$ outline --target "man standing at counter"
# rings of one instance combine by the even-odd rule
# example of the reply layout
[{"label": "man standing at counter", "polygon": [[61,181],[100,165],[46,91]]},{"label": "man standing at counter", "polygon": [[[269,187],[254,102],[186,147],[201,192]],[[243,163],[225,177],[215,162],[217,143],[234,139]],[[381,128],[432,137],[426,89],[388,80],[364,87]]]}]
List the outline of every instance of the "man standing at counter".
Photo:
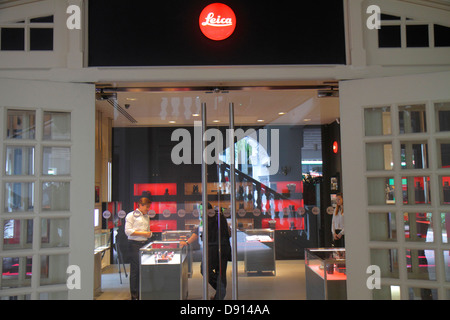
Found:
[{"label": "man standing at counter", "polygon": [[150,230],[150,222],[148,212],[150,208],[151,202],[148,198],[143,197],[139,200],[137,209],[127,214],[125,226],[125,233],[128,237],[128,244],[130,263],[130,291],[132,300],[139,300],[139,249],[148,243],[148,239],[152,236],[152,232]]}]

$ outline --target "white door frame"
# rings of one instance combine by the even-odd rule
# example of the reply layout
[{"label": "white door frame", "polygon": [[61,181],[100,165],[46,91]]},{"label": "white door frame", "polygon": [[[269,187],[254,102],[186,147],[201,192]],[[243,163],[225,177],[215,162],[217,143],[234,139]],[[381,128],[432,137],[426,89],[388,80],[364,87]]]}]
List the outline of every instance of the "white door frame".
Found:
[{"label": "white door frame", "polygon": [[[367,281],[372,272],[367,274],[367,269],[371,264],[371,249],[397,249],[399,274],[397,278],[381,278],[381,285],[399,286],[401,290],[401,299],[408,299],[408,291],[410,287],[428,288],[435,289],[440,299],[445,299],[450,287],[450,283],[445,281],[445,272],[442,251],[449,250],[449,243],[442,243],[442,239],[439,219],[441,212],[449,212],[450,208],[441,204],[439,200],[440,195],[439,176],[450,174],[449,169],[438,168],[436,139],[450,139],[450,132],[436,132],[436,118],[434,114],[434,106],[436,102],[450,101],[450,72],[347,81],[340,82],[340,97],[343,186],[345,207],[345,223],[348,281],[347,285],[348,299],[372,299],[372,292],[367,285]],[[426,249],[435,250],[437,280],[408,280],[405,249]],[[403,213],[408,212],[431,212],[434,216],[434,243],[413,243],[405,240]],[[400,168],[400,139],[425,139],[428,143],[430,164],[428,169],[405,170]],[[402,199],[402,177],[406,175],[425,175],[431,177],[432,205],[404,205]],[[398,105],[424,104],[426,108],[427,133],[400,135],[398,129]],[[364,109],[368,107],[382,107],[388,105],[391,109],[392,132],[388,135],[371,137],[365,136],[364,117]],[[394,167],[392,171],[383,170],[371,171],[366,170],[366,143],[382,141],[392,142]],[[393,241],[371,241],[369,216],[371,212],[396,212],[397,239]],[[374,177],[395,177],[395,187],[396,203],[392,205],[369,205],[367,179]]]},{"label": "white door frame", "polygon": [[[0,236],[3,235],[3,225],[6,219],[33,219],[33,244],[25,249],[13,249],[3,250],[3,239],[0,244],[0,265],[3,258],[14,257],[32,257],[32,273],[30,283],[16,288],[4,288],[0,290],[0,296],[16,296],[34,299],[46,298],[46,293],[67,293],[68,299],[93,299],[94,233],[94,194],[95,160],[95,86],[87,84],[63,83],[40,81],[0,79],[0,137],[1,145],[0,160],[1,164],[0,179]],[[27,176],[8,176],[5,172],[5,148],[9,145],[24,145],[22,144],[35,146],[34,174]],[[16,182],[24,180],[34,183],[34,202],[29,212],[5,212],[5,184],[9,181]],[[6,138],[7,114],[10,109],[30,110],[36,114],[35,139],[10,139]],[[42,152],[44,147],[63,147],[70,150],[70,175],[54,176],[42,173],[43,158]],[[70,113],[70,139],[64,141],[43,139],[44,123],[44,113],[48,111]],[[68,245],[58,246],[41,246],[42,219],[52,219],[60,218],[69,220],[69,236]],[[70,199],[67,209],[47,210],[42,205],[43,194],[42,187],[44,182],[68,182]],[[55,256],[62,257],[61,262],[50,262],[48,273],[50,278],[57,274],[58,280],[50,279],[51,285],[42,282],[40,260],[47,255],[51,261]],[[80,288],[69,290],[65,278],[77,274],[81,276],[71,280],[79,281]],[[68,275],[66,265],[79,267],[80,273]]]}]

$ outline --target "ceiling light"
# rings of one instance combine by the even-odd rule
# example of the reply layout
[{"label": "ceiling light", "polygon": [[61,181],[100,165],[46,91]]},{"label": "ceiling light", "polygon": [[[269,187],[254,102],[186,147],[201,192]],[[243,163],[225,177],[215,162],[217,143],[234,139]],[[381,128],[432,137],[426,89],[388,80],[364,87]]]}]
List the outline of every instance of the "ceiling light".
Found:
[{"label": "ceiling light", "polygon": [[137,98],[126,98],[127,101],[137,101]]},{"label": "ceiling light", "polygon": [[170,124],[175,124],[177,122],[175,121],[169,121]]},{"label": "ceiling light", "polygon": [[217,123],[221,122],[219,121],[221,120],[215,120],[212,122]]},{"label": "ceiling light", "polygon": [[196,113],[191,116],[195,117],[199,117],[201,115]]},{"label": "ceiling light", "polygon": [[285,115],[287,113],[283,112],[279,112],[278,115]]},{"label": "ceiling light", "polygon": [[307,122],[311,121],[311,119],[305,119],[302,121]]},{"label": "ceiling light", "polygon": [[265,120],[260,119],[258,120],[256,121],[258,122],[264,122]]}]

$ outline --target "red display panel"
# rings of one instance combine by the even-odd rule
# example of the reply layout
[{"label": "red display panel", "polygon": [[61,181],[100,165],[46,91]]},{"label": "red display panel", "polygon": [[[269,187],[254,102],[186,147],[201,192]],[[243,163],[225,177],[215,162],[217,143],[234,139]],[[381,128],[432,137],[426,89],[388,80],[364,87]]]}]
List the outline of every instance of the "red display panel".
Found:
[{"label": "red display panel", "polygon": [[177,193],[177,184],[175,183],[147,183],[145,184],[134,184],[134,195],[137,196],[141,195],[145,192],[150,192],[152,196],[157,195],[166,195],[166,191],[167,189],[168,195],[176,195]]},{"label": "red display panel", "polygon": [[[177,213],[177,202],[152,202],[150,208],[150,210],[154,210],[156,213],[157,214],[162,214],[165,210],[169,210],[171,214]],[[136,203],[134,203],[134,208],[136,209],[138,208],[138,204]]]},{"label": "red display panel", "polygon": [[175,220],[151,220],[150,223],[150,230],[153,232],[161,232],[169,230],[177,230],[177,221]]},{"label": "red display panel", "polygon": [[269,218],[262,219],[262,228],[269,228],[270,226],[269,221],[274,221],[276,222],[275,229],[278,230],[305,230],[304,219],[303,217],[298,217],[296,218],[282,218],[284,219],[276,218],[273,219]]},{"label": "red display panel", "polygon": [[[294,206],[294,210],[298,210],[301,207],[303,207],[303,199],[297,199],[293,200],[273,200],[274,210],[275,212],[279,212],[286,208],[289,208],[290,206]],[[266,212],[270,211],[270,206],[272,201],[267,200],[267,202],[264,207],[264,204],[262,204],[262,212]]]},{"label": "red display panel", "polygon": [[[293,188],[291,188],[292,191],[296,193],[303,193],[303,185],[301,182],[295,181],[280,181],[275,183],[276,185],[276,191],[281,194],[290,193],[290,190],[289,190],[288,185],[294,185],[295,183],[295,189]],[[293,187],[291,186],[289,186],[289,187]]]}]

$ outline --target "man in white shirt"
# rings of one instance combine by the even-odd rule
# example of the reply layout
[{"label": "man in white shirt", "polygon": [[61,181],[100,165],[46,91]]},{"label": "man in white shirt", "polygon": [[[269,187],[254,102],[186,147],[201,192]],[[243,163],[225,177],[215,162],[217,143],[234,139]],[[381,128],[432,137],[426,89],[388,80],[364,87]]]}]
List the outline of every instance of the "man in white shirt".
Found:
[{"label": "man in white shirt", "polygon": [[139,200],[137,209],[127,214],[125,226],[125,233],[128,237],[128,244],[130,263],[130,291],[132,300],[139,300],[139,249],[145,245],[151,237],[152,233],[150,230],[150,220],[148,214],[150,208],[151,202],[148,198],[143,197]]}]

